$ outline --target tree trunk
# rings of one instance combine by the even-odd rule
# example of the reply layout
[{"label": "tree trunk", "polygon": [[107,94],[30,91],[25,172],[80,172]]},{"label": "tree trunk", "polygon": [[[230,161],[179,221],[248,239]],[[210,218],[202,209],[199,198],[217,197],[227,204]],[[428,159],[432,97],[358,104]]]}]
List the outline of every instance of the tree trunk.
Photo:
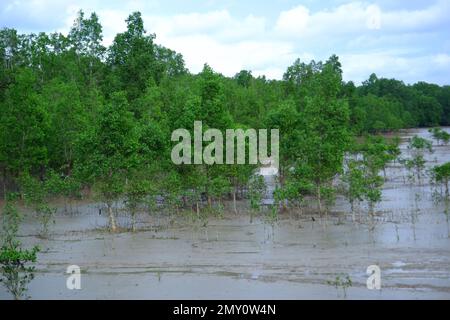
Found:
[{"label": "tree trunk", "polygon": [[200,215],[199,204],[197,200],[196,205],[196,210],[198,219],[200,219]]},{"label": "tree trunk", "polygon": [[317,194],[318,206],[319,216],[322,217],[322,212],[321,195],[321,190],[320,185],[318,185],[317,190]]},{"label": "tree trunk", "polygon": [[298,219],[299,218],[303,216],[303,209],[301,203],[298,208],[300,210],[298,211],[299,213]]},{"label": "tree trunk", "polygon": [[3,172],[3,195],[5,201],[7,199],[6,190],[6,170],[4,167]]},{"label": "tree trunk", "polygon": [[374,212],[374,206],[373,202],[369,202],[369,207],[370,223],[370,231],[373,231],[375,227]]},{"label": "tree trunk", "polygon": [[445,186],[445,193],[447,199],[449,196],[449,181],[446,181]]},{"label": "tree trunk", "polygon": [[358,219],[361,224],[362,219],[362,215],[361,204],[362,203],[358,202]]},{"label": "tree trunk", "polygon": [[112,206],[111,204],[107,204],[109,217],[110,228],[111,232],[115,232],[117,231],[117,227],[115,217]]},{"label": "tree trunk", "polygon": [[238,214],[236,202],[236,190],[234,190],[233,193],[233,203],[234,213],[237,215]]},{"label": "tree trunk", "polygon": [[46,173],[46,170],[45,166],[41,165],[40,168],[40,180],[43,181],[45,177]]},{"label": "tree trunk", "polygon": [[354,224],[356,220],[354,208],[354,203],[352,200],[351,205],[352,221]]},{"label": "tree trunk", "polygon": [[135,214],[137,213],[133,211],[132,213],[131,211],[131,217],[132,227],[132,231],[133,233],[136,232],[136,219]]}]

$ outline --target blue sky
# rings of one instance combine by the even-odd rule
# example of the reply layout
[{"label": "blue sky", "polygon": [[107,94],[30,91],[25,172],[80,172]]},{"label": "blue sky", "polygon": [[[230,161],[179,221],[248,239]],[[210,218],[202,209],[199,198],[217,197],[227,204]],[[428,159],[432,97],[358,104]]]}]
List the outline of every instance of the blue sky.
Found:
[{"label": "blue sky", "polygon": [[373,72],[380,76],[399,79],[409,83],[424,81],[450,85],[450,0],[419,1],[415,0],[385,0],[359,1],[337,0],[316,1],[310,0],[301,1],[287,0],[270,1],[254,0],[207,0],[203,1],[183,0],[135,0],[131,1],[69,0],[1,0],[0,5],[0,27],[11,27],[23,32],[56,31],[67,32],[72,24],[78,10],[83,9],[86,13],[97,12],[104,28],[104,43],[110,44],[115,34],[125,29],[124,19],[133,11],[140,10],[143,15],[147,31],[157,34],[157,42],[183,54],[188,68],[195,73],[201,70],[204,63],[208,63],[216,70],[230,77],[242,69],[252,70],[254,75],[265,75],[269,78],[281,78],[285,70],[297,57],[306,62],[312,59],[325,60],[333,53],[339,56],[343,66],[345,80],[352,80],[358,83],[365,80]]}]

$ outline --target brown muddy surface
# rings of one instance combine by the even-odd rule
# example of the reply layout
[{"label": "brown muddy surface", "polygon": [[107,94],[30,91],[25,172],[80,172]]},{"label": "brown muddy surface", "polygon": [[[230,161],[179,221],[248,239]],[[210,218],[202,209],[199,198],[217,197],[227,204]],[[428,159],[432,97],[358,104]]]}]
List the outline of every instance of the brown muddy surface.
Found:
[{"label": "brown muddy surface", "polygon": [[[30,284],[29,296],[35,299],[279,299],[450,299],[450,230],[444,204],[433,202],[433,189],[426,178],[421,185],[407,181],[407,171],[394,164],[387,169],[388,180],[383,191],[383,201],[378,205],[374,231],[369,230],[365,210],[361,222],[352,223],[348,202],[339,197],[326,223],[317,218],[312,222],[310,209],[298,216],[294,213],[281,215],[278,223],[272,226],[266,222],[263,216],[255,218],[251,224],[247,213],[209,218],[207,223],[193,223],[187,218],[163,215],[154,216],[142,213],[139,217],[139,232],[111,234],[105,231],[107,219],[98,212],[99,204],[79,204],[76,213],[67,214],[61,206],[49,240],[38,238],[39,225],[32,216],[27,218],[21,231],[21,241],[27,246],[38,244],[42,247],[35,280]],[[77,264],[82,270],[81,280],[82,290],[71,291],[66,288],[66,267]],[[369,265],[378,265],[381,269],[382,290],[368,290],[366,286],[366,270]],[[429,167],[450,160],[450,146],[435,146],[435,152],[427,157]],[[345,294],[326,282],[341,274],[349,275],[353,283]],[[402,137],[406,139],[413,134],[430,137],[425,129],[403,131]],[[0,286],[0,299],[9,299],[8,293]],[[120,215],[119,220],[125,226],[128,222],[126,217]],[[403,145],[404,157],[408,152]]]}]

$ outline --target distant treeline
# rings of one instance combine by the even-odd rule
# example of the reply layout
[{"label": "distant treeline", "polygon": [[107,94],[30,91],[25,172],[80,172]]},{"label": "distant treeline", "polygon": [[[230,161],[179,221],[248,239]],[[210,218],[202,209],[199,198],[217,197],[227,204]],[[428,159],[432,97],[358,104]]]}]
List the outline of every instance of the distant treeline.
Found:
[{"label": "distant treeline", "polygon": [[[320,200],[320,187],[327,184],[342,170],[343,154],[351,148],[353,136],[384,132],[408,127],[450,125],[450,88],[422,82],[406,86],[402,81],[379,78],[374,74],[360,86],[342,80],[342,69],[338,57],[333,55],[325,62],[304,63],[298,60],[288,68],[282,80],[269,80],[264,77],[253,77],[250,71],[241,71],[232,78],[222,76],[206,65],[201,73],[194,75],[188,71],[181,55],[154,42],[155,35],[146,33],[140,12],[132,13],[127,20],[127,31],[117,34],[110,48],[103,47],[102,28],[95,13],[87,17],[81,12],[67,36],[59,33],[19,34],[16,30],[5,28],[0,31],[0,167],[4,191],[20,189],[21,179],[30,176],[42,182],[53,174],[73,182],[72,190],[94,186],[108,202],[125,195],[131,197],[152,194],[172,195],[173,201],[198,199],[200,192],[215,200],[249,186],[254,166],[175,166],[170,162],[171,132],[179,128],[192,129],[195,120],[203,121],[204,128],[279,128],[282,142],[280,147],[281,185],[288,182],[289,176],[296,181],[310,181],[316,188]],[[293,192],[301,193],[304,183]]]}]

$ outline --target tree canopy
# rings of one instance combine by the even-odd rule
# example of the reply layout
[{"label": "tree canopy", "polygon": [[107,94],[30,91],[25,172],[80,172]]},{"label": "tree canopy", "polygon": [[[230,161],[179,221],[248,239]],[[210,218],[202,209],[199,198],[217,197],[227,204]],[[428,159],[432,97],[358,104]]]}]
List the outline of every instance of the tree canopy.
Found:
[{"label": "tree canopy", "polygon": [[[126,19],[127,29],[116,35],[110,47],[103,47],[102,27],[95,12],[88,17],[81,10],[68,34],[55,33],[21,34],[13,29],[3,28],[0,33],[0,169],[4,195],[8,189],[20,189],[20,179],[25,173],[44,181],[51,172],[65,179],[78,179],[80,187],[95,188],[109,206],[118,197],[128,197],[134,202],[143,200],[142,192],[158,193],[179,206],[181,202],[195,204],[205,194],[210,203],[232,194],[236,197],[240,190],[249,186],[256,166],[216,165],[177,166],[170,161],[171,132],[181,127],[191,131],[195,121],[203,121],[204,128],[231,129],[261,128],[280,129],[280,189],[284,198],[291,199],[307,193],[317,196],[321,213],[322,198],[330,196],[334,178],[344,172],[344,156],[350,149],[355,136],[396,130],[408,127],[450,125],[450,87],[420,82],[409,86],[398,80],[381,78],[373,74],[359,86],[342,80],[342,67],[337,56],[333,55],[325,62],[296,60],[279,81],[253,76],[250,70],[242,70],[229,79],[206,65],[199,74],[192,74],[186,68],[182,55],[155,43],[156,35],[146,31],[141,14],[135,11]],[[348,178],[356,179],[358,172]]]}]

